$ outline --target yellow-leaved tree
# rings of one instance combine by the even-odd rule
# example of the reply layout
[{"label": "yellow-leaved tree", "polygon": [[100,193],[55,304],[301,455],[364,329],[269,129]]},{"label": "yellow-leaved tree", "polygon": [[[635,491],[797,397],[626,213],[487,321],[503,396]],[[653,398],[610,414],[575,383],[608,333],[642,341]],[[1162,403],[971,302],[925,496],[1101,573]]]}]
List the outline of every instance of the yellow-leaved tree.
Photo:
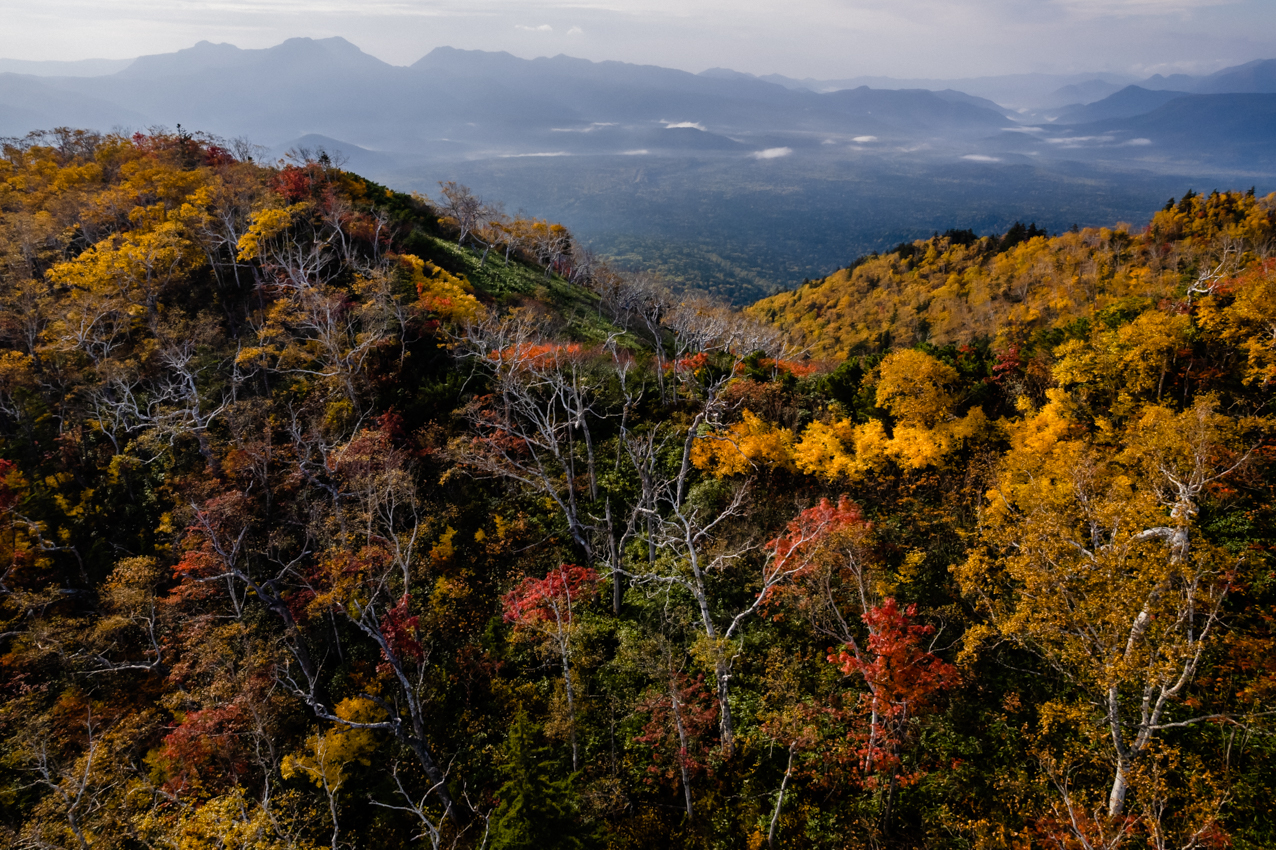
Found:
[{"label": "yellow-leaved tree", "polygon": [[693,444],[690,457],[697,468],[710,471],[719,476],[726,476],[751,473],[755,467],[792,469],[794,435],[789,429],[769,423],[746,409],[742,411],[741,420],[718,433],[707,434]]},{"label": "yellow-leaved tree", "polygon": [[473,294],[473,287],[464,276],[453,274],[429,261],[425,261],[413,255],[405,254],[400,256],[400,261],[411,274],[412,281],[418,293],[420,306],[427,311],[445,321],[460,323],[479,319],[485,314],[486,310]]},{"label": "yellow-leaved tree", "polygon": [[1093,405],[1104,408],[1107,415],[1122,418],[1137,410],[1141,399],[1160,400],[1177,358],[1190,349],[1192,324],[1188,316],[1148,310],[1133,320],[1114,329],[1099,327],[1088,339],[1069,340],[1054,350],[1058,360],[1053,370],[1056,380],[1063,385],[1076,388]]},{"label": "yellow-leaved tree", "polygon": [[1276,261],[1268,260],[1236,278],[1227,281],[1214,293],[1201,301],[1200,315],[1202,324],[1245,354],[1247,364],[1244,379],[1245,383],[1266,387],[1276,381]]},{"label": "yellow-leaved tree", "polygon": [[323,790],[327,799],[332,823],[331,847],[336,848],[340,832],[338,801],[340,792],[348,778],[348,767],[355,763],[370,766],[370,758],[376,747],[376,735],[370,726],[381,720],[385,714],[373,701],[364,697],[353,697],[340,701],[334,711],[347,724],[333,727],[326,732],[316,732],[307,739],[304,750],[299,754],[286,756],[281,763],[281,772],[284,778],[304,777]]},{"label": "yellow-leaved tree", "polygon": [[1220,411],[1215,397],[1203,396],[1182,412],[1150,404],[1119,431],[1105,424],[1091,431],[1078,420],[1073,398],[1056,388],[1044,406],[1009,426],[1011,445],[982,513],[980,540],[967,561],[953,569],[964,593],[984,611],[989,621],[968,633],[967,653],[987,638],[1007,639],[1035,651],[1082,694],[1078,703],[1063,697],[1043,709],[1042,720],[1064,718],[1093,734],[1082,749],[1107,766],[1106,793],[1087,798],[1086,789],[1064,778],[1074,769],[1057,755],[1042,758],[1052,770],[1074,838],[1121,835],[1137,820],[1156,835],[1179,829],[1188,837],[1213,824],[1222,794],[1199,790],[1192,811],[1169,798],[1163,777],[1176,763],[1167,732],[1218,718],[1217,712],[1193,711],[1189,690],[1218,634],[1220,610],[1239,565],[1238,557],[1203,537],[1196,518],[1212,486],[1236,472],[1248,458],[1244,432],[1257,423],[1237,420]]},{"label": "yellow-leaved tree", "polygon": [[158,806],[135,820],[134,825],[141,839],[175,850],[204,850],[211,847],[220,850],[318,850],[318,846],[303,836],[310,811],[302,805],[295,791],[286,791],[276,795],[269,807],[247,795],[241,785],[226,793],[208,800],[199,805],[183,806],[175,814]]},{"label": "yellow-leaved tree", "polygon": [[986,416],[977,406],[960,418],[955,412],[961,400],[952,393],[959,379],[955,369],[923,351],[912,349],[893,352],[880,363],[875,404],[889,412],[895,423],[890,434],[879,419],[856,425],[848,417],[834,422],[812,422],[793,451],[796,464],[802,471],[830,480],[861,477],[891,461],[908,470],[939,465],[965,441],[977,436],[987,427]]}]

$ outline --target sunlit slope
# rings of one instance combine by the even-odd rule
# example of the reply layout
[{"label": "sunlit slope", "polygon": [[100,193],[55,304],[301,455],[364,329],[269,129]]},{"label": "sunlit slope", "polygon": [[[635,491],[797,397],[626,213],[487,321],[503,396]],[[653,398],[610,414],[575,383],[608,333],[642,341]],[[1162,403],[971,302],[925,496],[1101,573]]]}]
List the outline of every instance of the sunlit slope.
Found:
[{"label": "sunlit slope", "polygon": [[900,245],[890,253],[865,257],[825,278],[756,302],[748,310],[756,317],[778,326],[817,358],[839,358],[925,342],[938,344],[963,343],[979,337],[1016,337],[1098,315],[1108,307],[1186,297],[1195,282],[1269,250],[1276,230],[1276,193],[1260,199],[1250,194],[1216,192],[1208,196],[1188,195],[1157,213],[1147,227],[1088,228],[1052,237],[1040,236],[1024,239],[1023,227],[1002,237],[975,238],[967,230]]}]

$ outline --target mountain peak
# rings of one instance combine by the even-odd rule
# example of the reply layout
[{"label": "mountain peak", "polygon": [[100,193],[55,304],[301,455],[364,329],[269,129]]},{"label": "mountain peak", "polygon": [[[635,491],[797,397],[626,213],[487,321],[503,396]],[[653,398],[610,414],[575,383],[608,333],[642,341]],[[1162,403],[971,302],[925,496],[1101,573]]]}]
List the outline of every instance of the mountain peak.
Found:
[{"label": "mountain peak", "polygon": [[228,65],[232,63],[245,52],[236,46],[228,43],[216,43],[206,40],[201,40],[191,47],[180,49],[171,53],[143,55],[139,57],[119,74],[126,77],[147,76],[159,73],[180,73],[193,74]]},{"label": "mountain peak", "polygon": [[1231,68],[1224,69],[1203,79],[1195,90],[1201,93],[1276,93],[1276,59],[1255,61]]},{"label": "mountain peak", "polygon": [[326,65],[335,61],[346,67],[360,67],[365,68],[388,67],[388,63],[362,51],[359,47],[342,37],[336,36],[328,38],[316,39],[305,37],[296,37],[288,39],[276,46],[260,51],[251,51],[258,54],[264,59],[294,61],[319,61]]},{"label": "mountain peak", "polygon": [[366,53],[349,41],[341,37],[322,38],[294,37],[268,48],[242,49],[232,44],[201,40],[194,45],[171,53],[141,56],[120,74],[131,77],[194,76],[216,71],[230,71],[249,67],[291,65],[318,66],[323,69],[342,68],[362,68],[391,67],[379,59]]},{"label": "mountain peak", "polygon": [[524,62],[506,51],[489,51],[465,49],[439,45],[409,67],[416,69],[454,69],[468,71],[489,67],[500,66],[507,67],[513,64]]},{"label": "mountain peak", "polygon": [[361,49],[351,42],[340,36],[327,37],[329,38],[317,39],[306,37],[296,37],[290,38],[271,48],[266,48],[267,51],[275,52],[297,50],[312,50],[317,48],[329,53],[335,53],[356,56],[368,56]]}]

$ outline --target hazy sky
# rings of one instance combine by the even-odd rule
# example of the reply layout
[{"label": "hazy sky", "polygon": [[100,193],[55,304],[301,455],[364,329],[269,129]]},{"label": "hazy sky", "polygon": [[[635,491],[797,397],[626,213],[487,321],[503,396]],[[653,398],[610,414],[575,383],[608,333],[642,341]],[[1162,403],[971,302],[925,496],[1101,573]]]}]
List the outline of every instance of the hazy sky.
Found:
[{"label": "hazy sky", "polygon": [[595,60],[615,59],[698,71],[719,65],[749,72],[832,78],[869,74],[952,77],[1036,71],[1206,72],[1260,58],[1276,58],[1276,0],[560,0],[167,0],[1,0],[0,57],[14,59],[120,58],[173,51],[202,40],[225,41],[244,47],[267,47],[293,36],[344,36],[367,52],[394,64],[409,64],[439,45],[510,52],[525,57],[563,53]]}]

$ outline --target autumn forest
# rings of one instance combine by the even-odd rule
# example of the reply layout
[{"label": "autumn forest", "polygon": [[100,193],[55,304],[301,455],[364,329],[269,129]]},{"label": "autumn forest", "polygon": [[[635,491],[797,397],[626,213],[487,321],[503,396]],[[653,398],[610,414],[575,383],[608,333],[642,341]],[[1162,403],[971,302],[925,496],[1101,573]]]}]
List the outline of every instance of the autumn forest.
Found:
[{"label": "autumn forest", "polygon": [[0,162],[0,840],[15,848],[749,848],[1261,848],[1276,845],[1276,409],[1276,194],[1185,192],[1148,221],[1052,234],[1024,224],[992,237],[956,229],[858,259],[828,277],[737,310],[594,255],[561,225],[498,205],[451,181],[427,197],[377,185],[315,151],[266,165],[252,147],[179,131],[124,136],[63,129],[5,141]]}]

